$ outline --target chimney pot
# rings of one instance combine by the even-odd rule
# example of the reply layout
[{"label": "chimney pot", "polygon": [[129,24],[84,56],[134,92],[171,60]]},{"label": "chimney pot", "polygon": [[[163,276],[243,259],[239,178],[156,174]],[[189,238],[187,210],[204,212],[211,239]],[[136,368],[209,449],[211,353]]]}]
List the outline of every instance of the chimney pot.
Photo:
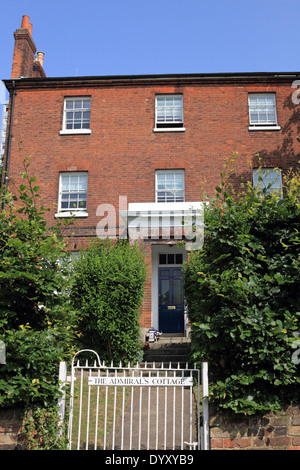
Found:
[{"label": "chimney pot", "polygon": [[23,15],[22,19],[21,28],[22,28],[30,30],[30,26],[29,17],[28,15]]},{"label": "chimney pot", "polygon": [[43,66],[44,56],[44,52],[37,52],[37,58],[35,60],[39,62],[41,66]]}]

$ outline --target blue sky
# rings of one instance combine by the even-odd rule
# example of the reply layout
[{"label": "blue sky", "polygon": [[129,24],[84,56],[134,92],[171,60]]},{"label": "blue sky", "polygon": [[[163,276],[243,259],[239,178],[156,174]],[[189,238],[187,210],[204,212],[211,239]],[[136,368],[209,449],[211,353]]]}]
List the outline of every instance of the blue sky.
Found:
[{"label": "blue sky", "polygon": [[131,75],[146,74],[248,72],[292,72],[300,70],[300,0],[109,0],[52,0],[48,2],[37,0],[11,0],[0,7],[1,17],[0,40],[1,50],[0,79],[10,78],[14,41],[13,32],[20,27],[23,14],[29,15],[33,28],[33,38],[38,50],[45,53],[44,66],[47,76]]}]

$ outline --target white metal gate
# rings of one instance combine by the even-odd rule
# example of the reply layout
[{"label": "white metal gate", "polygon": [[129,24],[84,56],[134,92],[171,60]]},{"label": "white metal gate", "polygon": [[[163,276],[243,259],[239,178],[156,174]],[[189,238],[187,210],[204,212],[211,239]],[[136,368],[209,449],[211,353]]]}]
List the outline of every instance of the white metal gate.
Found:
[{"label": "white metal gate", "polygon": [[[137,450],[200,449],[209,450],[208,386],[207,373],[207,363],[203,363],[201,371],[197,369],[175,367],[148,363],[134,365],[106,365],[94,351],[82,350],[75,355],[72,362],[70,382],[71,381],[68,436],[70,449]],[[96,356],[92,365],[89,361],[79,359],[88,352]]]}]

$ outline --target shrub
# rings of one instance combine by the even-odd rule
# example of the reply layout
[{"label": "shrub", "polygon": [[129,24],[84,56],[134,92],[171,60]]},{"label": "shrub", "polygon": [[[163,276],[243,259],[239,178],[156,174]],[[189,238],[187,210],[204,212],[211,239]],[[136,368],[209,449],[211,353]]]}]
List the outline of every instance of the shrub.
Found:
[{"label": "shrub", "polygon": [[293,345],[300,334],[299,318],[300,314],[300,195],[299,172],[295,172],[286,183],[284,200],[248,185],[237,196],[223,173],[221,186],[216,188],[216,196],[205,210],[205,240],[203,250],[191,253],[190,261],[185,267],[185,293],[188,303],[189,315],[192,325],[192,349],[195,361],[208,360],[212,382],[212,402],[216,407],[229,409],[235,412],[252,414],[261,411],[279,410],[283,404],[299,400],[299,365],[293,359]]},{"label": "shrub", "polygon": [[86,348],[95,349],[103,359],[118,360],[135,360],[140,349],[139,333],[140,329],[139,323],[140,311],[143,296],[146,271],[141,248],[136,245],[130,245],[127,240],[120,240],[114,243],[109,240],[97,240],[87,250],[83,251],[74,266],[74,284],[72,292],[72,302],[78,313],[78,323],[81,334],[81,345]]},{"label": "shrub", "polygon": [[41,406],[50,406],[58,399],[58,373],[59,361],[67,358],[74,340],[74,318],[68,300],[68,272],[66,262],[63,258],[62,252],[66,246],[61,231],[61,223],[49,228],[44,217],[46,209],[39,207],[39,187],[35,185],[35,178],[27,175],[28,162],[26,160],[23,174],[24,184],[20,185],[16,194],[2,187],[0,201],[3,205],[0,215],[0,340],[6,345],[6,364],[0,364],[0,407],[22,406],[29,409]]},{"label": "shrub", "polygon": [[24,421],[24,430],[21,437],[22,443],[22,450],[67,450],[68,446],[67,432],[67,428],[66,424],[60,422],[58,413],[56,407],[51,407],[48,409],[36,409],[28,415]]}]

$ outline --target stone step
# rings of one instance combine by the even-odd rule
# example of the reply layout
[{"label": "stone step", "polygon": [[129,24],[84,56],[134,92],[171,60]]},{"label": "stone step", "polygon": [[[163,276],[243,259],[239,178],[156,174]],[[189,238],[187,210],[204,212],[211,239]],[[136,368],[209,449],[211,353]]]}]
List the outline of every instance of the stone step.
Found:
[{"label": "stone step", "polygon": [[178,362],[185,365],[189,361],[190,351],[190,341],[186,338],[182,336],[178,337],[170,336],[161,336],[157,342],[153,343],[149,343],[149,349],[145,352],[144,356],[144,360],[148,362],[162,363],[169,364],[170,362],[177,367]]},{"label": "stone step", "polygon": [[150,350],[151,349],[169,349],[177,347],[182,349],[191,347],[190,346],[190,342],[166,342],[168,341],[159,340],[159,341],[151,343],[149,343]]},{"label": "stone step", "polygon": [[179,358],[183,358],[183,360],[186,360],[190,355],[190,350],[181,351],[177,349],[175,350],[166,351],[160,350],[149,350],[144,354],[145,360],[151,361],[155,361],[159,358],[166,358],[166,360],[176,360]]}]

